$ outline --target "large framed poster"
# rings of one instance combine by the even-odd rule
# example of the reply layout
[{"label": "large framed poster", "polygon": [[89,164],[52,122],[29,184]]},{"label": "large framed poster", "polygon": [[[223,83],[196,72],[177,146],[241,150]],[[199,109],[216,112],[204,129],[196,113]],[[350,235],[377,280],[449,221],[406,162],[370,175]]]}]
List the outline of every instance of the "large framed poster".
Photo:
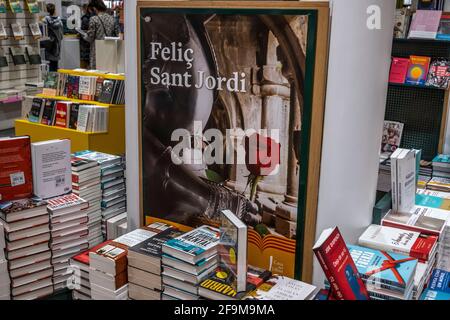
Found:
[{"label": "large framed poster", "polygon": [[139,103],[140,192],[142,224],[164,220],[189,229],[203,224],[218,225],[221,210],[229,209],[248,225],[248,263],[283,275],[310,280],[312,275],[312,246],[314,241],[322,136],[328,36],[328,2],[273,2],[141,1],[137,8]]}]

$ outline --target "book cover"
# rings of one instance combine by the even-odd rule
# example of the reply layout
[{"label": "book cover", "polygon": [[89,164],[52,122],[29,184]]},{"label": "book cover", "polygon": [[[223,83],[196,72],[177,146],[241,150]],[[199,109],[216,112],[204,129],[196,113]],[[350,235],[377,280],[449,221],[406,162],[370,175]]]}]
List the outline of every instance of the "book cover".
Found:
[{"label": "book cover", "polygon": [[366,283],[375,285],[379,282],[385,284],[402,288],[407,288],[413,282],[418,261],[417,259],[396,253],[377,250],[359,246],[352,245],[348,245],[348,249],[361,277],[365,280]]},{"label": "book cover", "polygon": [[391,156],[391,172],[392,194],[393,201],[392,202],[392,209],[395,211],[404,212],[408,212],[415,206],[416,182],[416,152],[413,150],[397,148]]},{"label": "book cover", "polygon": [[103,82],[101,92],[98,101],[104,103],[111,103],[113,95],[113,91],[115,86],[115,80],[105,79]]},{"label": "book cover", "polygon": [[428,285],[428,289],[432,290],[437,291],[443,292],[450,295],[450,272],[444,270],[438,269],[434,269],[434,270]]},{"label": "book cover", "polygon": [[58,73],[56,72],[48,72],[45,78],[44,83],[43,94],[45,95],[52,96],[56,96],[57,85],[58,79]]},{"label": "book cover", "polygon": [[71,193],[66,195],[47,200],[48,205],[48,209],[50,213],[55,213],[61,210],[64,210],[69,209],[73,207],[82,208],[87,208],[88,206],[88,202],[80,197],[73,193]]},{"label": "book cover", "polygon": [[29,26],[29,28],[34,39],[40,39],[42,37],[42,33],[39,27],[39,23],[30,23]]},{"label": "book cover", "polygon": [[441,18],[442,11],[432,10],[417,10],[415,14],[413,15],[408,38],[435,39],[437,34]]},{"label": "book cover", "polygon": [[426,83],[427,86],[429,86],[447,90],[449,86],[450,72],[450,59],[444,58],[437,58],[432,61],[430,65],[428,77]]},{"label": "book cover", "polygon": [[421,85],[419,86],[425,85],[426,82],[431,58],[422,56],[410,56],[410,60],[406,79],[405,83],[415,85]]},{"label": "book cover", "polygon": [[91,252],[95,252],[101,248],[111,243],[111,240],[108,240],[106,241],[80,253],[72,258],[74,260],[82,264],[89,266],[89,255]]},{"label": "book cover", "polygon": [[441,18],[438,30],[436,37],[436,39],[441,40],[450,40],[450,14],[444,13],[443,13],[441,17]]},{"label": "book cover", "polygon": [[26,63],[24,52],[22,48],[18,46],[13,46],[15,47],[9,47],[9,51],[13,59],[14,66],[21,65],[27,64]]},{"label": "book cover", "polygon": [[7,222],[12,222],[20,220],[20,215],[28,213],[32,211],[35,214],[31,214],[30,217],[36,216],[46,212],[46,202],[40,199],[36,198],[23,198],[21,199],[8,201],[2,200],[4,202],[0,202],[0,218]]},{"label": "book cover", "polygon": [[434,236],[426,236],[416,232],[391,227],[376,225],[370,225],[360,237],[358,240],[358,245],[378,250],[388,251],[406,255],[418,259],[422,262],[426,262],[433,257],[437,247],[437,242],[438,238]]},{"label": "book cover", "polygon": [[450,210],[450,199],[437,196],[430,194],[426,194],[428,193],[432,193],[428,190],[427,189],[428,192],[419,193],[419,191],[416,195],[416,199],[415,204],[419,206],[421,206],[438,209],[446,210]]},{"label": "book cover", "polygon": [[24,38],[24,33],[22,27],[20,23],[12,23],[11,26],[12,31],[14,39],[15,40],[23,40]]},{"label": "book cover", "polygon": [[122,158],[119,156],[104,153],[95,151],[85,150],[83,151],[77,152],[76,151],[75,156],[82,159],[92,160],[97,162],[100,166],[102,168],[122,163]]},{"label": "book cover", "polygon": [[52,126],[53,124],[54,115],[55,111],[55,107],[56,101],[52,100],[44,100],[44,103],[42,115],[40,119],[40,123],[45,125],[49,125]]},{"label": "book cover", "polygon": [[315,297],[318,290],[316,286],[297,280],[278,275],[274,275],[255,290],[249,293],[244,299],[247,300],[310,300]]},{"label": "book cover", "polygon": [[448,211],[420,206],[416,206],[409,212],[395,212],[391,210],[382,220],[381,223],[384,226],[388,226],[401,229],[414,231],[433,236],[441,236],[445,226],[446,219],[442,219],[441,215],[445,215],[448,216]]},{"label": "book cover", "polygon": [[164,243],[181,235],[183,232],[173,227],[171,227],[165,230],[164,230],[144,241],[136,245],[129,248],[129,251],[132,251],[141,254],[154,257],[161,259],[162,255],[162,246]]},{"label": "book cover", "polygon": [[9,4],[9,8],[11,11],[12,12],[17,14],[18,13],[23,13],[23,9],[21,5],[20,6],[20,1],[16,0],[6,0]]},{"label": "book cover", "polygon": [[178,252],[180,255],[193,258],[194,259],[204,254],[209,252],[214,253],[216,249],[219,242],[220,236],[220,231],[219,229],[204,225],[200,227],[179,236],[166,242],[163,246],[163,252],[170,254],[169,251],[166,252],[167,249],[172,249],[172,252]]},{"label": "book cover", "polygon": [[78,118],[79,108],[79,104],[75,103],[72,103],[70,106],[70,111],[69,124],[69,128],[77,130],[78,126]]},{"label": "book cover", "polygon": [[389,77],[389,82],[392,83],[404,84],[406,79],[407,74],[409,65],[409,59],[407,58],[403,58],[393,57],[392,59]]},{"label": "book cover", "polygon": [[6,30],[3,23],[0,23],[0,40],[4,40],[8,39],[8,34],[7,36]]},{"label": "book cover", "polygon": [[31,163],[30,137],[26,136],[22,137],[10,137],[0,138],[0,202],[26,198],[30,197],[33,192],[33,179]]},{"label": "book cover", "polygon": [[404,125],[404,124],[400,122],[384,120],[381,149],[381,154],[392,154],[396,149],[400,147]]},{"label": "book cover", "polygon": [[227,270],[230,275],[232,287],[238,292],[246,290],[247,282],[247,226],[229,210],[224,210],[221,212],[220,237],[218,248],[219,257],[220,261],[219,264],[222,269]]},{"label": "book cover", "polygon": [[32,105],[30,111],[28,115],[28,119],[30,122],[39,123],[41,118],[41,112],[43,111],[44,107],[45,100],[44,100],[40,98],[33,98],[32,103]]},{"label": "book cover", "polygon": [[71,163],[70,140],[66,139],[60,140],[52,140],[34,143],[31,145],[32,153],[33,175],[33,187],[35,195],[45,199],[51,198],[65,194],[72,190],[71,177]]},{"label": "book cover", "polygon": [[420,300],[441,300],[450,301],[450,294],[444,292],[427,289],[423,292],[423,293],[420,298]]},{"label": "book cover", "polygon": [[338,228],[336,227],[324,230],[313,247],[313,250],[329,282],[330,282],[334,297],[339,300],[369,300],[368,293],[347,247]]},{"label": "book cover", "polygon": [[406,38],[409,25],[409,23],[411,16],[410,10],[407,9],[409,8],[401,8],[396,10],[395,18],[394,31],[394,37],[397,38]]},{"label": "book cover", "polygon": [[56,110],[55,123],[54,125],[58,127],[67,128],[69,125],[69,115],[71,108],[71,103],[69,102],[60,101],[56,102]]},{"label": "book cover", "polygon": [[32,65],[40,65],[42,62],[39,50],[38,48],[35,48],[31,46],[26,46],[25,48],[25,52],[28,59],[29,64]]}]

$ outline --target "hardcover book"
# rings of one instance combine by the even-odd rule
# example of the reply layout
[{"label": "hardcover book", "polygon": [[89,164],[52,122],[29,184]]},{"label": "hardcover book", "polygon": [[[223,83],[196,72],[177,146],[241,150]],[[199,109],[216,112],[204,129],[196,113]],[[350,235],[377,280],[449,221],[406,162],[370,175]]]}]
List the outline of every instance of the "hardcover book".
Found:
[{"label": "hardcover book", "polygon": [[409,84],[422,86],[426,83],[431,59],[430,57],[418,56],[410,56],[410,60],[406,79],[405,83]]},{"label": "hardcover book", "polygon": [[66,139],[60,140],[52,140],[33,143],[31,149],[32,149],[33,177],[34,194],[43,199],[51,198],[65,194],[72,190],[71,177],[71,165],[70,160],[71,156],[70,149],[70,140]]},{"label": "hardcover book", "polygon": [[229,272],[232,287],[238,292],[246,290],[247,284],[247,226],[229,210],[223,210],[221,213],[220,238],[218,248],[220,262],[219,263],[221,268]]},{"label": "hardcover book", "polygon": [[12,222],[35,217],[38,216],[47,214],[47,204],[46,202],[36,198],[25,198],[27,199],[22,199],[10,201],[5,201],[0,203],[0,218],[6,222]]},{"label": "hardcover book", "polygon": [[434,236],[425,236],[417,232],[384,226],[374,225],[370,225],[360,237],[357,243],[361,246],[379,250],[389,251],[413,257],[420,260],[421,262],[425,262],[432,258],[437,249],[438,238]]},{"label": "hardcover book", "polygon": [[331,286],[334,297],[339,300],[369,300],[368,293],[347,247],[338,228],[337,227],[324,230],[313,247],[313,250]]},{"label": "hardcover book", "polygon": [[33,192],[33,178],[31,162],[30,137],[26,136],[20,137],[8,137],[0,138],[0,192],[0,202],[21,199],[30,197]]},{"label": "hardcover book", "polygon": [[408,288],[413,282],[418,260],[414,258],[391,252],[376,250],[359,246],[349,245],[348,248],[360,275],[368,285],[377,285],[377,283],[381,283],[402,288]]},{"label": "hardcover book", "polygon": [[214,255],[217,253],[217,247],[220,237],[220,231],[219,229],[204,225],[191,231],[181,235],[164,243],[162,248],[162,252],[192,264],[196,264],[202,260]]},{"label": "hardcover book", "polygon": [[66,195],[48,200],[48,210],[52,217],[62,215],[68,213],[72,213],[77,212],[81,210],[87,209],[89,207],[89,203],[87,201],[72,193]]}]

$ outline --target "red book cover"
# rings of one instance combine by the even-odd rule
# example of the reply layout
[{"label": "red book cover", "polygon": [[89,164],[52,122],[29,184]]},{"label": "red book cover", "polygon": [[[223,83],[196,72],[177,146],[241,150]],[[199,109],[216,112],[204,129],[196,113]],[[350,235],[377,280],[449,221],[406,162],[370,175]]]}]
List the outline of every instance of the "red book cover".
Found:
[{"label": "red book cover", "polygon": [[57,102],[56,107],[56,109],[55,126],[60,127],[67,128],[68,126],[68,120],[70,107],[70,103],[68,102]]},{"label": "red book cover", "polygon": [[410,256],[419,259],[420,262],[426,262],[430,259],[430,254],[433,252],[437,242],[438,237],[434,236],[429,236],[421,235],[414,243],[410,251]]},{"label": "red book cover", "polygon": [[5,201],[16,200],[31,197],[33,192],[33,188],[31,160],[31,152],[30,139],[28,136],[22,137],[0,138],[0,202]]},{"label": "red book cover", "polygon": [[313,248],[313,250],[331,286],[334,296],[338,300],[370,300],[365,286],[352,259],[348,249],[338,228],[334,227],[323,231]]},{"label": "red book cover", "polygon": [[401,58],[393,57],[392,59],[390,72],[389,77],[389,82],[392,83],[404,84],[405,82],[409,66],[409,59],[405,58]]},{"label": "red book cover", "polygon": [[107,245],[112,242],[112,240],[108,240],[108,241],[102,243],[88,250],[84,251],[81,253],[73,257],[73,260],[77,261],[81,263],[89,266],[89,254],[90,252],[94,252],[106,245]]}]

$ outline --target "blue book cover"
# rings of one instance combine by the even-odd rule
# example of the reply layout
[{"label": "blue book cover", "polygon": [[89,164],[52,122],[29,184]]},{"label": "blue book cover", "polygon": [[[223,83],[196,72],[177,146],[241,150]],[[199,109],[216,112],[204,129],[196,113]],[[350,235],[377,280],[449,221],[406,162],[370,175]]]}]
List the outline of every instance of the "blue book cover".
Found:
[{"label": "blue book cover", "polygon": [[349,245],[348,248],[358,270],[362,278],[366,281],[372,284],[383,283],[399,287],[404,288],[413,281],[418,260],[407,256],[391,252],[382,251],[353,245]]},{"label": "blue book cover", "polygon": [[432,290],[438,291],[446,293],[450,295],[450,272],[445,271],[440,269],[435,269],[430,280],[428,288]]},{"label": "blue book cover", "polygon": [[439,163],[450,164],[450,155],[440,154],[436,156],[432,161],[433,162]]},{"label": "blue book cover", "polygon": [[426,289],[423,293],[420,298],[420,300],[445,300],[450,301],[450,294],[445,292],[437,291],[429,289]]},{"label": "blue book cover", "polygon": [[444,203],[444,199],[440,197],[423,194],[416,194],[416,197],[415,204],[418,205],[433,208],[441,208],[441,207]]},{"label": "blue book cover", "polygon": [[219,242],[220,234],[220,230],[209,226],[204,225],[180,236],[176,238],[172,239],[168,241],[164,244],[165,247],[169,247],[176,250],[191,256],[198,256],[211,249],[217,246]]}]

